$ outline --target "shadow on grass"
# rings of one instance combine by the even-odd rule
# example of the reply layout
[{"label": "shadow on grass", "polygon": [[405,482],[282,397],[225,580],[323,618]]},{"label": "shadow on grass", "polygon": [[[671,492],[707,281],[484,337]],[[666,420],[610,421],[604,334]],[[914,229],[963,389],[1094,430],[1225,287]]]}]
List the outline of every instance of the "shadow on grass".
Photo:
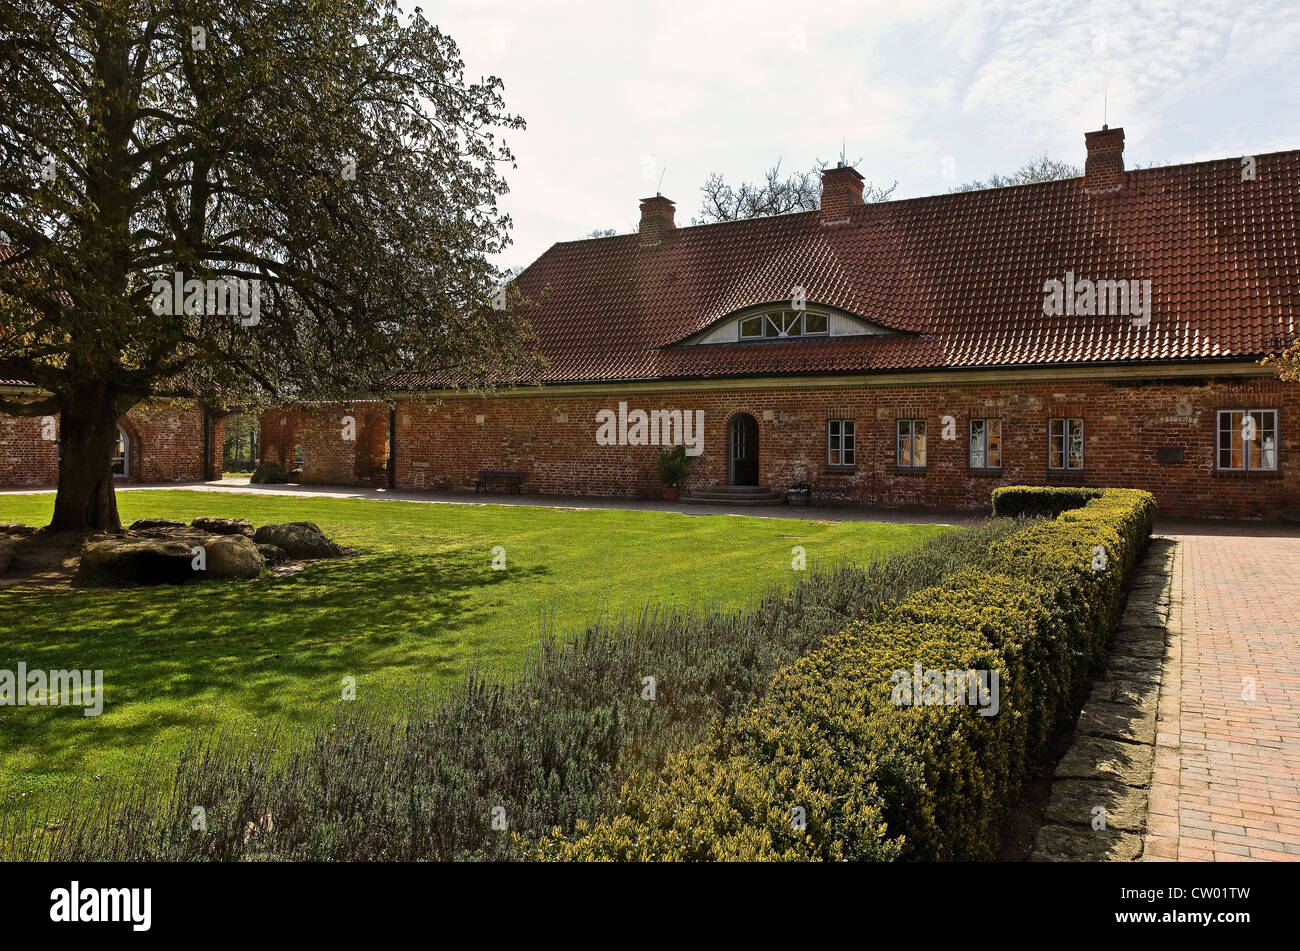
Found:
[{"label": "shadow on grass", "polygon": [[7,617],[0,625],[0,668],[103,670],[105,707],[101,718],[85,717],[80,707],[10,707],[0,717],[0,755],[24,754],[33,773],[76,770],[87,749],[124,751],[145,746],[163,729],[210,729],[217,706],[238,712],[245,724],[262,720],[310,724],[340,701],[343,677],[354,677],[361,692],[375,674],[458,675],[472,661],[489,666],[512,646],[495,639],[466,643],[465,632],[494,610],[489,589],[508,589],[551,573],[545,566],[492,571],[477,548],[433,554],[362,554],[345,560],[318,563],[288,578],[264,578],[251,583],[204,582],[188,586],[105,591],[15,593],[6,600]]}]

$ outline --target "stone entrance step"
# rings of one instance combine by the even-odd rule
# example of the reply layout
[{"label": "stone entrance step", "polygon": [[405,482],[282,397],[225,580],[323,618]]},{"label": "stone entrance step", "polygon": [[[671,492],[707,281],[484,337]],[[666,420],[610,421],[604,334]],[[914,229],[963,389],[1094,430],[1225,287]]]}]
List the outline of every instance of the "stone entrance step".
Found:
[{"label": "stone entrance step", "polygon": [[770,486],[748,486],[714,485],[701,490],[681,496],[680,501],[687,504],[707,504],[753,506],[763,506],[784,505],[786,501],[785,493],[773,490]]}]

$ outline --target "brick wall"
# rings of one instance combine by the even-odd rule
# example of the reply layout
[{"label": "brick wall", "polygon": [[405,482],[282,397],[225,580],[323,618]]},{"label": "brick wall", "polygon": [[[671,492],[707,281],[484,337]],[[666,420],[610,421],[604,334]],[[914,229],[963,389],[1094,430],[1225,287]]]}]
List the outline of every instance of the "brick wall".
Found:
[{"label": "brick wall", "polygon": [[[663,492],[654,467],[655,447],[596,445],[596,413],[626,400],[630,408],[705,411],[704,453],[692,463],[685,489],[727,482],[727,435],[729,420],[741,411],[755,416],[760,432],[759,482],[781,489],[803,479],[814,484],[814,501],[894,507],[987,509],[992,488],[1008,484],[1077,484],[1136,487],[1154,492],[1165,515],[1273,518],[1300,509],[1296,470],[1300,462],[1300,388],[1264,379],[1133,383],[1090,382],[905,385],[758,390],[731,390],[447,399],[437,403],[402,401],[397,404],[396,487],[467,489],[479,468],[523,469],[530,473],[525,492],[659,498]],[[1274,474],[1229,474],[1214,471],[1215,408],[1279,408],[1281,470]],[[1047,467],[1047,422],[1055,416],[1085,419],[1085,470],[1081,473],[1052,473]],[[999,473],[971,472],[967,463],[970,418],[1001,418],[1003,467]],[[898,418],[927,419],[928,465],[921,474],[895,468],[895,425]],[[857,460],[853,470],[835,473],[825,467],[826,420],[840,418],[855,421]],[[955,440],[942,439],[942,416],[955,417]],[[1157,461],[1162,446],[1181,451],[1182,462]]]},{"label": "brick wall", "polygon": [[218,481],[223,478],[224,464],[224,436],[227,417],[212,415],[209,419],[209,428],[208,437],[209,441],[208,468],[204,475],[204,479],[211,481]]},{"label": "brick wall", "polygon": [[204,478],[203,461],[203,411],[199,408],[181,409],[165,404],[142,404],[129,411],[119,423],[130,437],[130,482],[200,481]]},{"label": "brick wall", "polygon": [[17,417],[0,414],[0,485],[16,487],[53,485],[57,482],[58,466],[58,449],[56,441],[43,438],[43,432],[48,433],[40,417]]},{"label": "brick wall", "polygon": [[[356,401],[314,405],[303,408],[270,409],[260,419],[261,461],[276,461],[287,473],[294,469],[297,446],[302,448],[302,483],[346,485],[387,485],[386,469],[389,410],[387,403],[380,401]],[[345,422],[345,417],[354,421],[350,427]]]},{"label": "brick wall", "polygon": [[[130,438],[128,482],[200,481],[203,477],[203,410],[198,407],[183,407],[160,401],[137,405],[121,418],[120,424]],[[0,414],[0,486],[55,486],[58,478],[58,441],[43,438],[43,417],[16,417]],[[220,467],[220,442],[218,436],[214,458]],[[59,418],[55,416],[53,434],[57,437]]]}]

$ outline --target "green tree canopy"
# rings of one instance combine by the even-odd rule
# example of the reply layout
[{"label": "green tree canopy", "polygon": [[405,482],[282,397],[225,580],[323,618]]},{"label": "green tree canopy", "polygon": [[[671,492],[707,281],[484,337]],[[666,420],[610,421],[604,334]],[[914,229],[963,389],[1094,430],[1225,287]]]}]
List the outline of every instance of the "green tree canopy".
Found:
[{"label": "green tree canopy", "polygon": [[[514,161],[503,135],[524,122],[505,110],[500,79],[466,80],[457,45],[417,11],[408,16],[384,0],[1,0],[0,10],[0,238],[7,246],[7,264],[0,269],[0,377],[25,380],[52,394],[36,402],[0,404],[0,411],[30,415],[59,412],[62,460],[54,527],[118,527],[107,461],[118,415],[148,397],[176,393],[208,403],[330,398],[378,391],[394,373],[415,369],[466,385],[507,380],[529,373],[537,357],[518,308],[493,309],[494,287],[502,276],[488,260],[508,244],[509,221],[496,202],[507,189],[500,168]],[[181,274],[183,300],[160,291]]]}]

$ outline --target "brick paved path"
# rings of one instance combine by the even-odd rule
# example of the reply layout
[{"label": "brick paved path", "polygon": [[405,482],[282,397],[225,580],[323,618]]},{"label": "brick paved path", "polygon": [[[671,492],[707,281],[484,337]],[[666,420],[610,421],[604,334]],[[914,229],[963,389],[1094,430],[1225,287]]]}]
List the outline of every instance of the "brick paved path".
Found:
[{"label": "brick paved path", "polygon": [[1143,859],[1148,860],[1259,860],[1300,861],[1300,537],[1262,529],[1256,534],[1206,534],[1194,528],[1188,534],[1170,530],[1179,543],[1171,596],[1170,641],[1159,700],[1155,762]]}]

